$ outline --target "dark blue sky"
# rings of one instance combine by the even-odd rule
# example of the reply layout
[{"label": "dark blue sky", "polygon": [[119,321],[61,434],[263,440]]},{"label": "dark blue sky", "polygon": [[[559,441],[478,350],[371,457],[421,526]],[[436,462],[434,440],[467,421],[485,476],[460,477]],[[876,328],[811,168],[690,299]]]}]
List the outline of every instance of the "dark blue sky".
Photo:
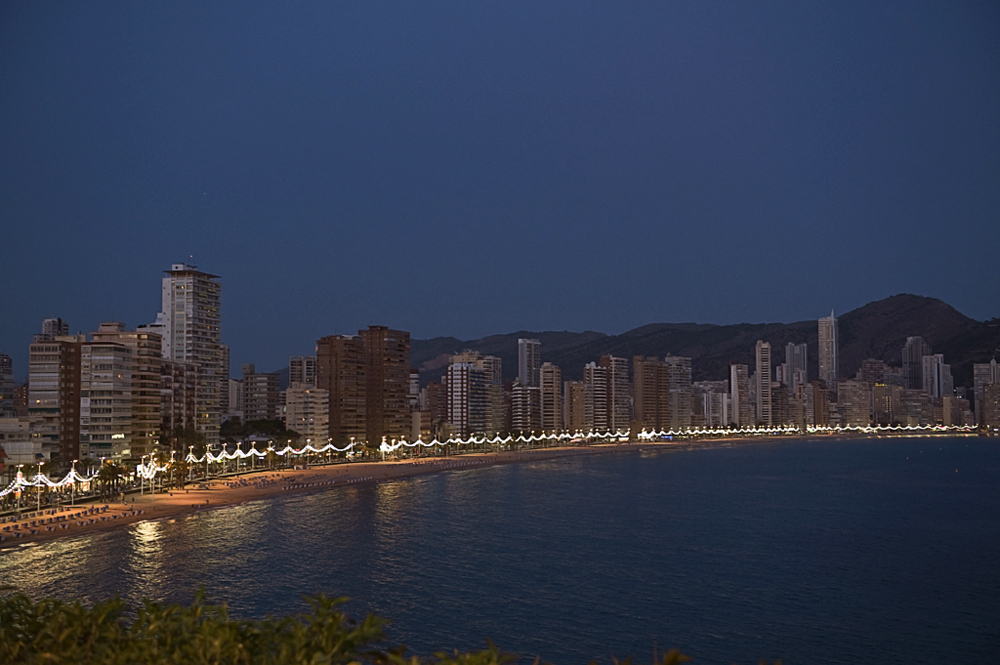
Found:
[{"label": "dark blue sky", "polygon": [[0,327],[0,350],[12,353],[22,376],[30,337],[46,316],[62,316],[74,331],[92,331],[102,319],[146,324],[158,313],[162,270],[183,259],[223,276],[223,338],[233,349],[233,362],[280,368],[291,354],[310,352],[317,337],[378,323],[409,330],[418,339],[445,334],[466,338],[513,330],[591,329],[615,333],[653,321],[750,322],[806,320],[902,292],[939,297],[976,319],[1000,316],[1000,6],[993,2],[546,3],[542,2],[297,3],[203,2],[40,3],[0,2],[0,208],[4,307]]}]

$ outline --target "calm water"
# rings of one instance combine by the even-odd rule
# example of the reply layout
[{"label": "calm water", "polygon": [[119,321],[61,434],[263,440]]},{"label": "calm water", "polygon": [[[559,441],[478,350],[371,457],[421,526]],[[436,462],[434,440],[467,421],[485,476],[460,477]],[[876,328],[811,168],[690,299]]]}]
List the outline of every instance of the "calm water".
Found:
[{"label": "calm water", "polygon": [[96,600],[117,593],[129,599],[188,600],[199,585],[244,617],[303,610],[302,593],[349,595],[353,615],[373,611],[393,619],[390,638],[422,653],[441,648],[480,648],[490,636],[501,648],[567,665],[631,655],[648,662],[654,648],[679,647],[700,663],[756,663],[759,658],[782,658],[786,664],[864,662],[879,663],[1000,662],[1000,441],[964,438],[848,441],[792,441],[691,451],[603,455],[446,473],[380,485],[253,503],[168,522],[138,524],[120,531],[0,553],[0,583],[12,583],[33,595]]}]

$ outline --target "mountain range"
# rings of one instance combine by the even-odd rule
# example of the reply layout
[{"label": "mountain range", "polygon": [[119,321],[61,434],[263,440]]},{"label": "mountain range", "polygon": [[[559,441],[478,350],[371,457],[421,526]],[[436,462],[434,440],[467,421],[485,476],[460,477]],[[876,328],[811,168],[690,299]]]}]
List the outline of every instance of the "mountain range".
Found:
[{"label": "mountain range", "polygon": [[[580,380],[584,365],[606,354],[629,358],[635,355],[663,356],[668,354],[691,357],[693,381],[726,379],[730,362],[748,364],[753,372],[756,340],[771,342],[774,365],[784,361],[786,343],[804,343],[808,345],[809,376],[818,376],[817,348],[818,336],[817,319],[790,323],[737,324],[723,325],[688,323],[653,323],[616,335],[593,332],[543,332],[521,331],[469,340],[445,337],[411,341],[411,366],[420,370],[422,385],[439,379],[445,371],[451,354],[467,349],[502,358],[504,379],[517,378],[517,340],[522,337],[541,340],[541,358],[560,367],[564,379]],[[951,366],[956,386],[972,386],[972,363],[989,361],[992,356],[1000,357],[1000,318],[982,322],[965,316],[941,300],[909,294],[901,294],[870,303],[838,316],[840,376],[853,378],[864,359],[875,358],[895,366],[901,365],[901,350],[908,336],[922,336]]]}]

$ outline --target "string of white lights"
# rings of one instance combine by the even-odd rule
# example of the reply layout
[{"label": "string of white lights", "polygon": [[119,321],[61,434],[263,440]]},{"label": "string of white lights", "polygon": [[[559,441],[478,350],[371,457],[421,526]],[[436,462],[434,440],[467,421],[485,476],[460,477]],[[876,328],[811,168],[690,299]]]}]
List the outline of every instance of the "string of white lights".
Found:
[{"label": "string of white lights", "polygon": [[[441,441],[436,438],[430,441],[418,440],[411,442],[404,439],[382,442],[378,450],[383,453],[393,453],[401,448],[458,446],[525,444],[582,440],[629,440],[629,430],[578,432],[572,433],[507,436],[471,436],[467,438],[454,437]],[[281,449],[270,447],[264,452],[253,448],[245,451],[240,448],[232,452],[223,450],[214,455],[209,451],[199,458],[190,453],[183,459],[191,464],[218,463],[251,457],[263,458],[272,452],[278,456],[349,452],[359,445],[353,442],[341,448],[331,444],[318,448],[310,444],[298,449],[289,445]],[[688,428],[681,430],[643,430],[635,436],[640,442],[669,437],[787,435],[803,433],[803,429],[793,426],[780,427],[700,428]],[[943,425],[807,426],[804,433],[883,433],[903,432],[970,433],[976,430],[974,426]],[[99,474],[82,475],[74,468],[60,480],[52,480],[40,472],[30,479],[25,478],[20,470],[12,482],[0,492],[0,498],[27,487],[47,487],[51,489],[70,486],[75,482],[86,483],[95,480]],[[159,473],[169,470],[170,463],[161,464],[153,460],[136,466],[136,475],[144,480],[151,480]]]}]

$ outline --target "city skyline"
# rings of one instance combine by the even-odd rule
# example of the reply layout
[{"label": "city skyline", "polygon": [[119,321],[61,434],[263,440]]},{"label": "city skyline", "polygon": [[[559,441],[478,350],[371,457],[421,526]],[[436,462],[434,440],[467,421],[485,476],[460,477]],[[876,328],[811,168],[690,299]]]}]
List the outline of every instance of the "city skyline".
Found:
[{"label": "city skyline", "polygon": [[573,9],[546,3],[412,6],[300,4],[291,9],[260,3],[129,5],[96,2],[63,7],[14,1],[0,6],[1,91],[0,219],[4,220],[7,313],[0,321],[0,346],[25,366],[24,345],[44,318],[63,317],[77,333],[116,319],[131,327],[154,319],[154,273],[179,260],[223,276],[223,335],[235,363],[277,368],[288,355],[310,353],[316,338],[378,323],[410,331],[416,340],[448,335],[467,340],[505,330],[596,330],[613,334],[654,322],[728,323],[809,320],[826,311],[846,312],[897,292],[940,298],[978,321],[994,317],[1000,281],[989,251],[1000,239],[1000,134],[1000,9],[992,4],[940,6],[907,3],[749,6],[675,3],[637,7],[582,2]]}]

